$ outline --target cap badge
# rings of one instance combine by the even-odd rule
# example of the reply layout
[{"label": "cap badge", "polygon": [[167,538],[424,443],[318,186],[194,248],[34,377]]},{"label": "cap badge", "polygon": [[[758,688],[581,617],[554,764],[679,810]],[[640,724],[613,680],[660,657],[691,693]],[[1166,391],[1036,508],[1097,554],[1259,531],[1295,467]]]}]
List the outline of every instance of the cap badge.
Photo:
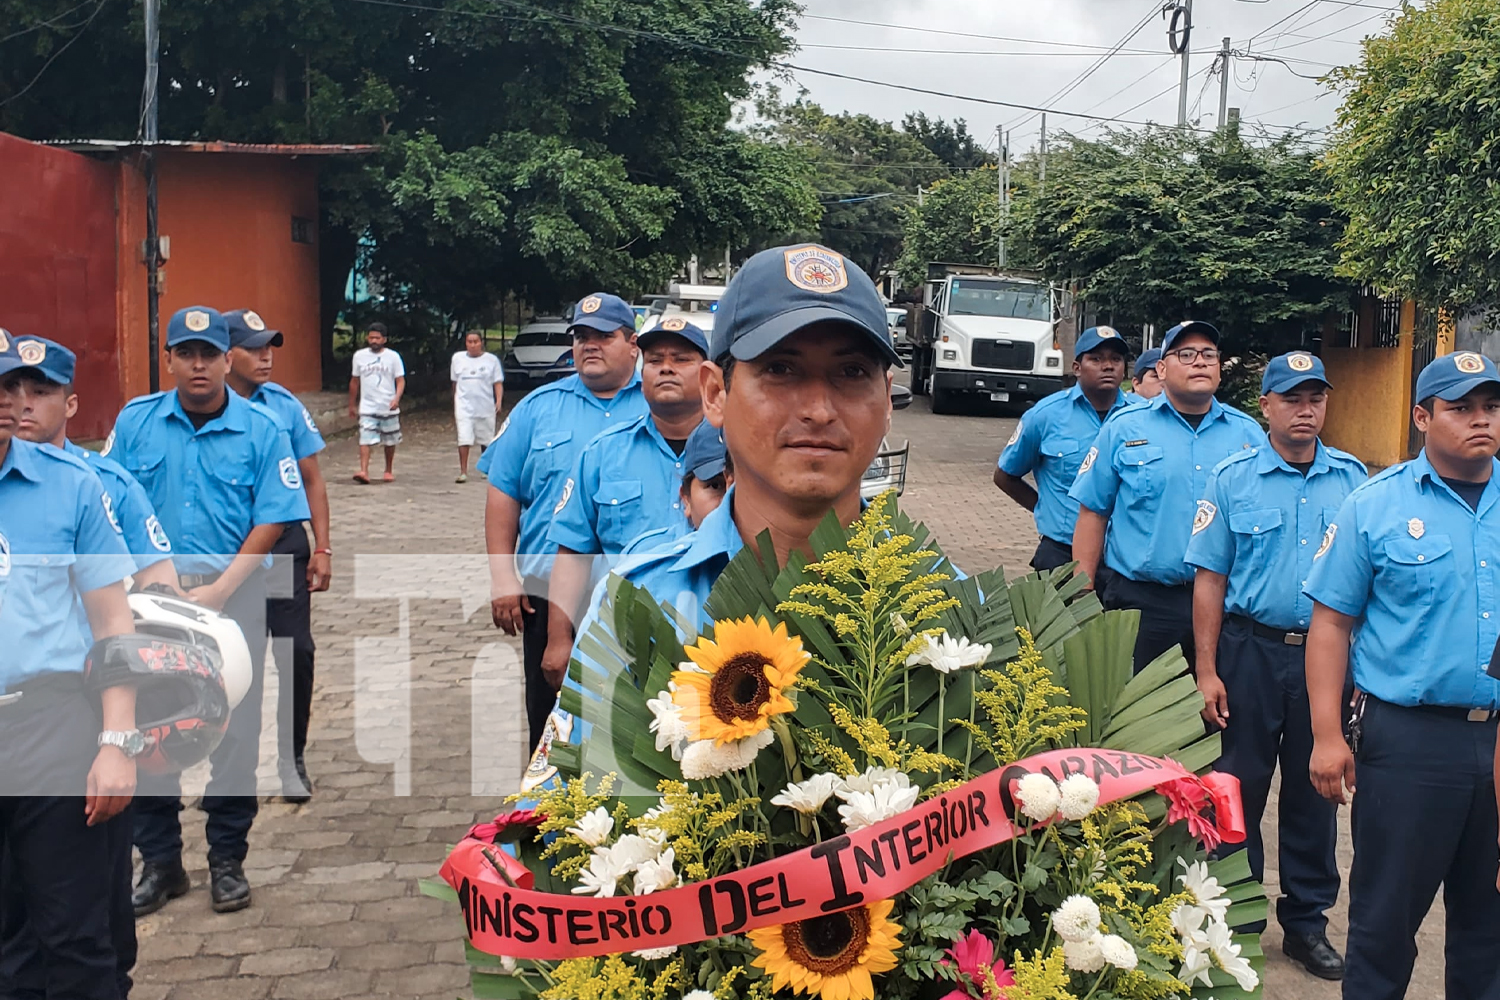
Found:
[{"label": "cap badge", "polygon": [[590,296],[581,301],[578,309],[585,314],[591,314],[597,312],[602,305],[602,301],[600,297],[596,296]]},{"label": "cap badge", "polygon": [[806,291],[826,294],[840,291],[848,286],[848,276],[845,262],[841,254],[816,246],[784,250],[787,279],[795,286]]},{"label": "cap badge", "polygon": [[661,325],[661,329],[669,331],[680,331],[684,329],[686,325],[686,321],[681,317],[670,317],[662,321]]},{"label": "cap badge", "polygon": [[202,332],[208,328],[211,322],[208,314],[200,310],[189,310],[184,317],[184,324],[189,331],[196,332]]},{"label": "cap badge", "polygon": [[10,348],[10,341],[6,331],[2,328],[0,328],[0,353],[8,352]]},{"label": "cap badge", "polygon": [[243,313],[242,318],[244,325],[253,331],[258,332],[263,332],[266,328],[264,321],[253,311],[247,310]]},{"label": "cap badge", "polygon": [[1214,521],[1217,511],[1217,506],[1205,499],[1199,499],[1197,504],[1192,531],[1194,535],[1206,529]]},{"label": "cap badge", "polygon": [[28,365],[39,365],[44,361],[47,352],[46,345],[36,340],[26,340],[17,343],[17,352],[22,362]]},{"label": "cap badge", "polygon": [[1409,534],[1413,539],[1420,539],[1425,533],[1425,526],[1422,520],[1418,518],[1413,518],[1408,521],[1406,526]]},{"label": "cap badge", "polygon": [[1301,353],[1296,353],[1288,355],[1288,365],[1291,370],[1298,372],[1304,372],[1312,370],[1314,366],[1313,358],[1310,355]]},{"label": "cap badge", "polygon": [[1484,366],[1482,356],[1473,352],[1461,352],[1454,355],[1454,364],[1458,371],[1467,374],[1478,374],[1483,372]]},{"label": "cap badge", "polygon": [[1118,332],[1113,328],[1108,326],[1101,326],[1096,328],[1097,336],[1103,339],[1114,338],[1119,336]]}]

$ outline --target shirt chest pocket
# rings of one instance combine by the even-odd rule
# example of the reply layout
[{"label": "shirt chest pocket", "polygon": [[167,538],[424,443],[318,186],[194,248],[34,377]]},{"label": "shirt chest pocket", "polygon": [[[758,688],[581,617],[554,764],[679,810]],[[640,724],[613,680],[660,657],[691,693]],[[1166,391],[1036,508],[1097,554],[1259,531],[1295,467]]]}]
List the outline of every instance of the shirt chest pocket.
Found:
[{"label": "shirt chest pocket", "polygon": [[1039,447],[1041,453],[1063,481],[1064,489],[1071,485],[1081,465],[1084,449],[1078,440],[1058,436],[1044,439]]},{"label": "shirt chest pocket", "polygon": [[1266,554],[1268,550],[1280,542],[1282,535],[1283,518],[1281,509],[1273,507],[1232,512],[1228,519],[1229,528],[1234,537],[1237,550],[1242,553],[1249,552],[1254,559]]},{"label": "shirt chest pocket", "polygon": [[163,506],[166,471],[165,453],[142,450],[132,456],[126,468],[142,486],[157,507]]},{"label": "shirt chest pocket", "polygon": [[632,538],[648,527],[643,518],[643,488],[640,480],[621,480],[602,481],[592,497],[598,518],[597,535],[608,553],[617,552]]},{"label": "shirt chest pocket", "polygon": [[256,485],[253,457],[246,448],[240,446],[246,443],[242,437],[237,436],[232,440],[212,439],[199,445],[199,465],[204,475],[199,502],[212,506],[216,513],[248,534],[251,527]]},{"label": "shirt chest pocket", "polygon": [[1118,454],[1118,464],[1121,481],[1125,489],[1122,499],[1128,507],[1142,507],[1154,502],[1166,484],[1166,473],[1163,448],[1158,446],[1128,446],[1122,448]]},{"label": "shirt chest pocket", "polygon": [[1419,538],[1396,537],[1387,541],[1383,548],[1384,559],[1378,577],[1378,584],[1399,603],[1408,605],[1429,606],[1436,602],[1439,594],[1455,579],[1456,570],[1451,539],[1446,535],[1425,535]]},{"label": "shirt chest pocket", "polygon": [[534,435],[527,464],[540,493],[552,476],[569,472],[574,456],[571,444],[573,436],[572,430],[559,429],[555,430],[539,430]]},{"label": "shirt chest pocket", "polygon": [[1328,527],[1336,522],[1339,507],[1322,507],[1322,522],[1321,527],[1325,533]]}]

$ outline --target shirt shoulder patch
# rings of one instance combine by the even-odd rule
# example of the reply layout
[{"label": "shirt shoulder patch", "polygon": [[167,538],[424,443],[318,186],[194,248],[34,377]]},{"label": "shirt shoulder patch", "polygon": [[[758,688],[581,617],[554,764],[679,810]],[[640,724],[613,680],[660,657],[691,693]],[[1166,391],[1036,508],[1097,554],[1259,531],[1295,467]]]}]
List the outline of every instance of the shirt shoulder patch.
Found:
[{"label": "shirt shoulder patch", "polygon": [[570,476],[565,482],[561,497],[553,509],[553,515],[561,513],[571,498],[575,487],[575,480]]},{"label": "shirt shoulder patch", "polygon": [[1198,500],[1193,523],[1192,534],[1196,535],[1210,526],[1216,517],[1217,511],[1216,505],[1205,499]]},{"label": "shirt shoulder patch", "polygon": [[1098,450],[1097,446],[1093,446],[1089,450],[1080,466],[1077,476],[1082,476],[1091,470],[1098,456]]},{"label": "shirt shoulder patch", "polygon": [[1314,555],[1314,560],[1321,558],[1329,549],[1333,543],[1337,530],[1337,523],[1328,525],[1322,541],[1319,546]]},{"label": "shirt shoulder patch", "polygon": [[6,578],[10,575],[11,567],[11,551],[10,544],[7,537],[2,533],[0,533],[0,579]]},{"label": "shirt shoulder patch", "polygon": [[1008,448],[1016,444],[1020,439],[1023,433],[1024,419],[1019,420],[1013,433],[1005,445]]},{"label": "shirt shoulder patch", "polygon": [[146,521],[146,526],[149,538],[154,548],[165,553],[171,553],[170,541],[156,514],[151,514]]},{"label": "shirt shoulder patch", "polygon": [[113,449],[116,439],[116,434],[113,428],[108,436],[100,453],[103,456],[108,456]]},{"label": "shirt shoulder patch", "polygon": [[278,471],[281,482],[288,489],[293,490],[302,489],[302,481],[297,463],[294,458],[288,456],[281,459],[278,465]]},{"label": "shirt shoulder patch", "polygon": [[123,534],[122,530],[116,515],[112,498],[107,492],[101,494],[101,502],[108,519],[111,525],[117,534]]}]

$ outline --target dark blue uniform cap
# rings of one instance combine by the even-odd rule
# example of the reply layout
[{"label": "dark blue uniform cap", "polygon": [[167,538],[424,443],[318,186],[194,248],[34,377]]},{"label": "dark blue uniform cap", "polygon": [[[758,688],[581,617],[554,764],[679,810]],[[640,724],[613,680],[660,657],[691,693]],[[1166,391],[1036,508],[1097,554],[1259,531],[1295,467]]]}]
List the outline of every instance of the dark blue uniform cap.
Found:
[{"label": "dark blue uniform cap", "polygon": [[1188,334],[1201,334],[1210,338],[1216,346],[1220,341],[1220,335],[1216,328],[1206,322],[1190,320],[1178,324],[1167,331],[1162,344],[1162,352],[1166,353],[1173,350],[1176,340]]},{"label": "dark blue uniform cap", "polygon": [[684,448],[684,465],[696,479],[707,481],[724,472],[726,465],[726,450],[721,431],[705,420],[690,435]]},{"label": "dark blue uniform cap", "polygon": [[1491,359],[1475,352],[1463,351],[1438,357],[1426,365],[1418,376],[1414,395],[1419,402],[1434,396],[1448,402],[1456,401],[1484,383],[1500,383],[1500,371]]},{"label": "dark blue uniform cap", "polygon": [[1136,360],[1134,368],[1135,373],[1140,373],[1150,368],[1155,368],[1162,359],[1162,348],[1148,348]]},{"label": "dark blue uniform cap", "polygon": [[755,359],[801,328],[822,321],[842,322],[863,332],[876,352],[890,364],[901,366],[890,337],[885,306],[870,277],[835,251],[814,243],[768,249],[749,258],[731,281],[716,309],[710,356],[715,362],[728,354],[738,360]]},{"label": "dark blue uniform cap", "polygon": [[66,385],[74,381],[76,357],[72,351],[58,343],[44,338],[28,336],[15,336],[0,328],[0,375],[26,368],[35,370],[48,380],[59,385]]},{"label": "dark blue uniform cap", "polygon": [[623,327],[632,332],[635,328],[635,312],[622,298],[608,293],[598,292],[582,298],[576,305],[573,318],[567,332],[571,335],[576,327],[583,327],[604,333],[611,333]]},{"label": "dark blue uniform cap", "polygon": [[194,340],[209,343],[222,352],[227,352],[230,346],[230,333],[224,318],[217,310],[204,306],[192,306],[176,311],[168,322],[166,346],[171,347]]},{"label": "dark blue uniform cap", "polygon": [[643,350],[659,340],[669,337],[677,337],[689,343],[707,358],[709,353],[707,336],[702,329],[679,316],[672,316],[664,319],[655,326],[637,335],[637,344]]},{"label": "dark blue uniform cap", "polygon": [[1127,343],[1112,326],[1096,326],[1084,330],[1079,336],[1075,344],[1075,358],[1104,347],[1115,350],[1127,359],[1131,357],[1132,353]]},{"label": "dark blue uniform cap", "polygon": [[223,318],[228,328],[230,346],[252,350],[256,350],[268,345],[278,347],[282,346],[284,339],[280,331],[269,329],[262,318],[252,310],[240,309],[224,313]]},{"label": "dark blue uniform cap", "polygon": [[1272,358],[1264,371],[1261,386],[1261,394],[1284,393],[1308,381],[1316,381],[1330,386],[1322,360],[1306,351],[1294,351]]}]

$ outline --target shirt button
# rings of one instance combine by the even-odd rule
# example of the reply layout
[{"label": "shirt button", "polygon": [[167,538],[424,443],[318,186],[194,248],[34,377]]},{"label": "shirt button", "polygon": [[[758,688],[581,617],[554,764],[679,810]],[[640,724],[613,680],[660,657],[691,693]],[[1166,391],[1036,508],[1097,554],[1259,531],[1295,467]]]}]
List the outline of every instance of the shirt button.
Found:
[{"label": "shirt button", "polygon": [[1300,543],[1303,545],[1309,544],[1306,538],[1302,539]]},{"label": "shirt button", "polygon": [[611,415],[609,411],[605,411],[605,414],[606,418],[610,417],[610,415]]},{"label": "shirt button", "polygon": [[1485,560],[1481,560],[1479,564],[1482,568],[1487,566],[1487,562]]},{"label": "shirt button", "polygon": [[547,448],[552,446],[552,441],[548,440],[546,443]]},{"label": "shirt button", "polygon": [[1259,525],[1255,525],[1253,528],[1253,531],[1257,532],[1261,529]]},{"label": "shirt button", "polygon": [[1417,558],[1419,562],[1421,562],[1425,561],[1425,555],[1423,555],[1419,554]]},{"label": "shirt button", "polygon": [[1490,618],[1490,613],[1487,611],[1482,613],[1482,617],[1486,619]]},{"label": "shirt button", "polygon": [[674,510],[679,509],[680,509],[680,503],[674,503],[672,506]]},{"label": "shirt button", "polygon": [[612,499],[611,502],[612,505],[617,505],[619,501],[617,500],[619,499]]},{"label": "shirt button", "polygon": [[1200,470],[1201,472],[1201,465],[1195,465],[1195,470]]},{"label": "shirt button", "polygon": [[1305,497],[1301,498],[1300,502],[1304,504],[1307,503],[1307,499],[1308,498]]},{"label": "shirt button", "polygon": [[1306,625],[1306,620],[1299,620],[1299,625]]}]

